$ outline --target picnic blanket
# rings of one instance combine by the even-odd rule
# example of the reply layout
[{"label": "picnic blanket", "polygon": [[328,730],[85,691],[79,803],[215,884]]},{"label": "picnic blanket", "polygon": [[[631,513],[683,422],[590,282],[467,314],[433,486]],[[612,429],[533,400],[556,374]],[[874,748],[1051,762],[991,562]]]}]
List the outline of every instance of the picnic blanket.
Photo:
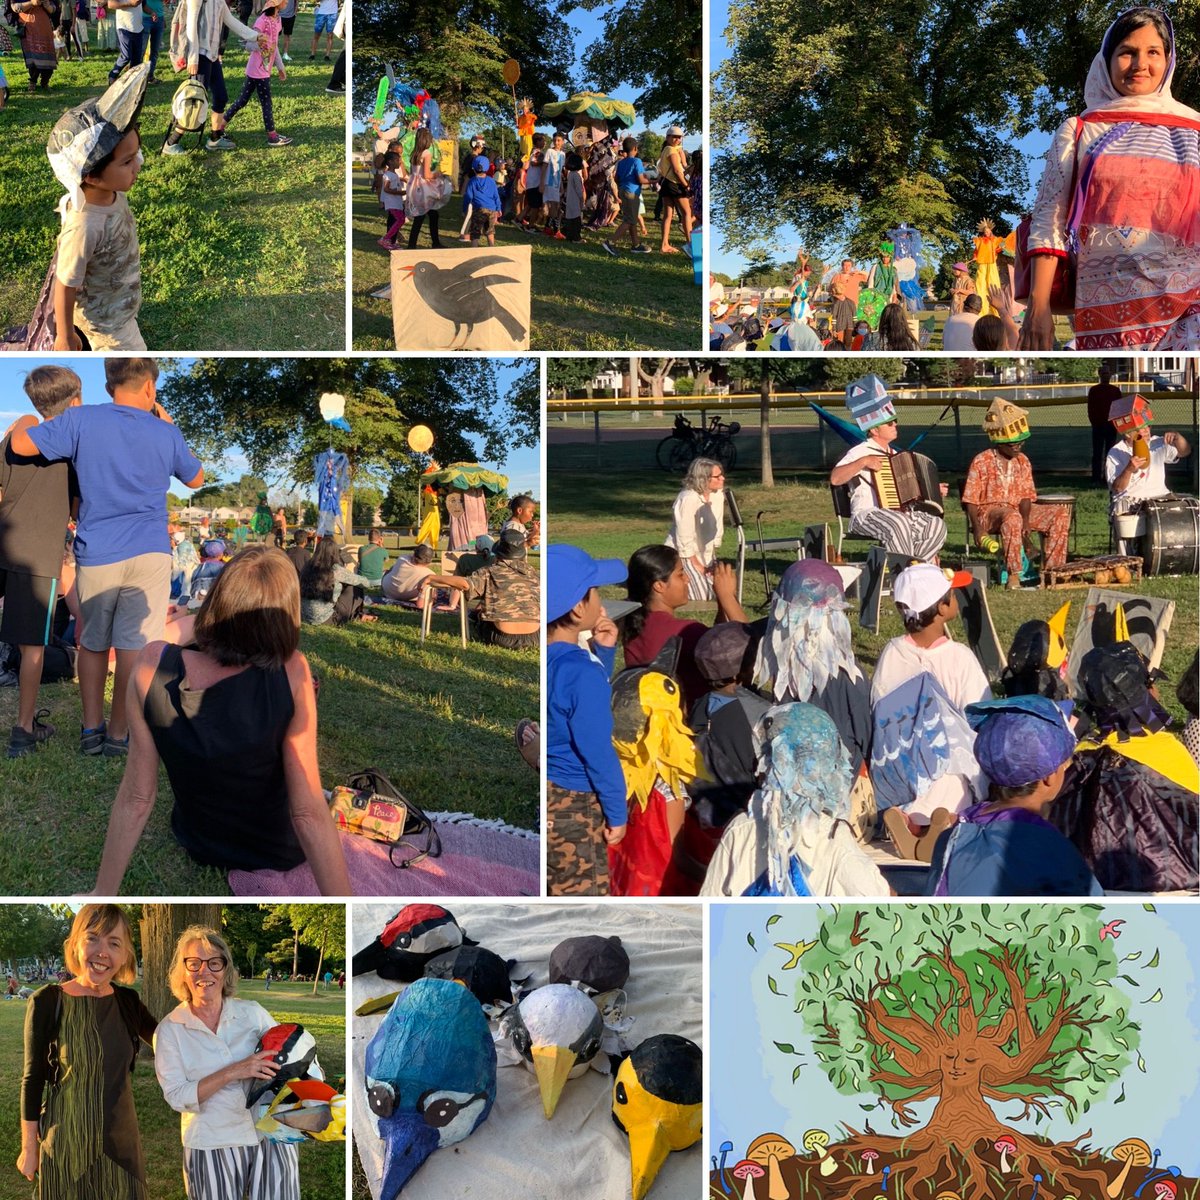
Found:
[{"label": "picnic blanket", "polygon": [[[545,1120],[535,1075],[520,1065],[499,1067],[496,1102],[487,1120],[462,1143],[432,1153],[404,1189],[404,1200],[604,1200],[630,1195],[629,1143],[611,1119],[612,1078],[593,1071],[567,1081],[553,1119]],[[448,906],[469,937],[506,959],[518,959],[517,976],[533,973],[528,988],[548,983],[548,956],[561,939],[587,934],[618,935],[630,958],[627,1015],[636,1019],[626,1037],[633,1046],[655,1034],[672,1033],[687,1037],[703,1047],[701,954],[703,911],[700,905],[653,904],[495,903],[455,901]],[[648,1200],[694,1200],[705,1193],[702,1145],[669,1155],[654,1184]],[[383,1151],[358,1090],[353,1095],[353,1134],[372,1195],[378,1200]],[[354,905],[352,951],[367,945],[402,905],[398,902]],[[363,1086],[366,1045],[384,1018],[380,1015],[352,1018],[354,1078]],[[399,985],[370,973],[352,979],[352,1006],[399,989]]]},{"label": "picnic blanket", "polygon": [[[536,833],[518,830],[497,821],[484,821],[462,813],[428,812],[442,840],[443,854],[436,859],[427,858],[406,869],[397,869],[390,864],[387,847],[361,836],[338,831],[355,896],[515,896],[540,894],[540,842]],[[320,894],[307,862],[290,870],[230,871],[227,879],[235,896],[292,896]]]}]

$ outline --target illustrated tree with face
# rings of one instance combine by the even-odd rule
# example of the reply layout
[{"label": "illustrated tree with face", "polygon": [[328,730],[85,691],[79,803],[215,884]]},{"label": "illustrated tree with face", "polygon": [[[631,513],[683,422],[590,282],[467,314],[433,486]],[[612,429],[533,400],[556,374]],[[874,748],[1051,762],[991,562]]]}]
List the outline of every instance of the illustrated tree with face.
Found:
[{"label": "illustrated tree with face", "polygon": [[[833,908],[824,918],[817,940],[800,960],[792,996],[823,1071],[839,1093],[876,1096],[875,1108],[890,1115],[896,1137],[850,1131],[844,1161],[856,1161],[868,1146],[896,1157],[892,1175],[915,1183],[959,1183],[968,1177],[980,1189],[995,1184],[1001,1144],[1014,1147],[1002,1161],[1018,1160],[1025,1181],[1039,1174],[1083,1195],[1100,1195],[1111,1181],[1093,1155],[1079,1148],[1091,1129],[1069,1143],[1056,1145],[1016,1127],[1058,1114],[1080,1121],[1134,1062],[1144,1071],[1130,991],[1150,1004],[1162,1000],[1127,973],[1142,953],[1118,954],[1115,937],[1106,935],[1101,906],[953,905]],[[839,1176],[839,1197],[865,1196],[878,1188],[879,1176],[862,1175],[858,1181]],[[936,1105],[923,1127],[913,1106],[932,1099]],[[1158,966],[1158,951],[1142,970]]]}]

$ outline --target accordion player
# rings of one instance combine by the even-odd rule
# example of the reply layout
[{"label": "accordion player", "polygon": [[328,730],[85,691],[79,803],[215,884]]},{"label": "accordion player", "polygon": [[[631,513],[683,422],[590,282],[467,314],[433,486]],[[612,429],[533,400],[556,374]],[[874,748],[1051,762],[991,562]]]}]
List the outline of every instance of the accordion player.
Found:
[{"label": "accordion player", "polygon": [[879,507],[886,510],[903,512],[920,511],[944,517],[944,510],[936,465],[929,457],[909,451],[899,451],[886,457],[877,471],[873,473],[872,481]]}]

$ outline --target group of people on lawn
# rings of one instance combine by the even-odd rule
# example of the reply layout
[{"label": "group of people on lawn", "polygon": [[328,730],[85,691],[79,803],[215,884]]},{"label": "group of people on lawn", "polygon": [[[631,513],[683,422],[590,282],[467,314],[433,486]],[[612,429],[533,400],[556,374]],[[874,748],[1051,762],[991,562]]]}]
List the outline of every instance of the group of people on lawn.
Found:
[{"label": "group of people on lawn", "polygon": [[[19,649],[18,712],[6,749],[10,759],[31,755],[57,733],[38,701],[45,647],[53,630],[73,620],[82,715],[79,749],[84,756],[126,759],[95,883],[99,894],[115,895],[156,801],[160,761],[166,769],[173,795],[172,832],[194,861],[222,869],[287,871],[307,861],[322,895],[352,894],[346,863],[323,791],[318,763],[315,682],[299,643],[302,623],[337,623],[363,613],[362,592],[382,576],[383,548],[377,535],[364,555],[364,569],[380,571],[375,580],[347,571],[333,538],[322,537],[309,557],[299,530],[291,556],[273,545],[253,544],[228,557],[214,538],[191,585],[204,595],[196,611],[173,611],[169,598],[177,561],[167,529],[166,493],[172,476],[191,489],[203,485],[204,470],[157,399],[158,366],[151,358],[108,358],[104,370],[112,403],[82,405],[82,381],[69,368],[48,364],[30,370],[24,386],[37,414],[18,418],[0,444],[0,639]],[[482,599],[481,622],[494,645],[528,645],[528,632],[506,630],[517,582],[528,591],[521,613],[537,621],[537,576],[525,567],[525,531],[502,534],[507,551],[469,576],[440,582]],[[105,687],[112,659],[116,659],[111,706],[105,717]]]},{"label": "group of people on lawn", "polygon": [[[906,633],[887,642],[870,679],[855,656],[842,574],[822,560],[803,559],[783,572],[765,621],[750,622],[739,601],[733,569],[715,558],[722,535],[724,473],[718,463],[701,459],[688,473],[665,544],[641,547],[628,561],[596,561],[574,546],[548,547],[548,871],[552,893],[888,895],[892,886],[868,845],[885,831],[900,859],[933,863],[926,876],[929,895],[1089,895],[1103,890],[1193,890],[1200,880],[1196,658],[1177,688],[1190,720],[1176,739],[1157,691],[1160,674],[1125,635],[1094,649],[1079,662],[1073,695],[1068,696],[1064,610],[1054,622],[1031,621],[1017,629],[1002,679],[989,681],[972,651],[947,633],[970,574],[945,572],[934,562],[945,538],[945,521],[933,513],[884,509],[871,481],[895,436],[895,414],[880,381],[872,375],[847,387],[849,407],[868,438],[845,455],[832,477],[861,495],[850,525],[913,562],[893,580],[893,598]],[[1027,413],[1001,400],[984,421],[992,446],[975,458],[962,496],[976,539],[999,532],[1009,577],[1017,587],[1031,530],[1045,532],[1047,565],[1065,561],[1068,512],[1063,506],[1038,505],[1021,443],[1029,437]],[[640,739],[634,741],[627,709],[616,734],[608,686],[620,641],[625,667],[661,675],[689,732],[663,741],[664,718],[647,704]],[[1114,419],[1121,436],[1110,473],[1115,503],[1153,467],[1133,441],[1149,437],[1147,408],[1126,397]],[[623,583],[633,610],[617,625],[605,615],[597,588]],[[714,627],[676,615],[695,600],[716,601]],[[634,790],[635,762],[645,778],[647,758],[658,765],[653,789]],[[1189,453],[1178,434],[1165,451]]]}]

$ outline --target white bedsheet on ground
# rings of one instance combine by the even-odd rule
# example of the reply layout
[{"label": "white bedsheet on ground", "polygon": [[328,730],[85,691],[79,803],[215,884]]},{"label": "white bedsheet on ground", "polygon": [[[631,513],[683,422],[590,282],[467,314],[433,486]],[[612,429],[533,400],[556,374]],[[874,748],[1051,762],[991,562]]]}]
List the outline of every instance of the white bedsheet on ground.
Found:
[{"label": "white bedsheet on ground", "polygon": [[[405,1200],[628,1200],[631,1186],[628,1141],[611,1119],[611,1078],[592,1071],[567,1083],[552,1121],[544,1117],[535,1076],[524,1065],[498,1068],[497,1099],[487,1120],[463,1142],[434,1152],[404,1189]],[[553,947],[567,937],[594,934],[619,936],[631,960],[627,1014],[637,1018],[627,1037],[632,1046],[660,1032],[679,1034],[702,1046],[702,908],[697,905],[546,902],[449,902],[448,906],[469,937],[506,959],[517,958],[532,987],[548,983],[548,960]],[[353,1135],[372,1193],[377,1200],[383,1149],[370,1123],[362,1084],[365,1048],[383,1017],[352,1017],[353,1059]],[[695,1200],[706,1191],[701,1146],[669,1155],[646,1200]],[[352,952],[369,943],[403,904],[355,904]],[[352,980],[352,1006],[398,989],[401,985],[367,973]]]}]

